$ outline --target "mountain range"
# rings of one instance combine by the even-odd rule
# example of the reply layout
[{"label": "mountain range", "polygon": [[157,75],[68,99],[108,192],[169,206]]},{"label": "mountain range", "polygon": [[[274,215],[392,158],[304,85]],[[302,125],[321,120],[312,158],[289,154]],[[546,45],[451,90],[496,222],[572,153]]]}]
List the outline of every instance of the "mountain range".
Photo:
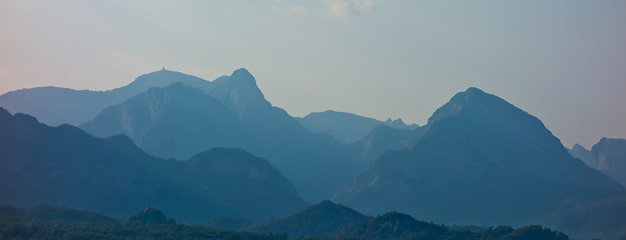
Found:
[{"label": "mountain range", "polygon": [[204,79],[174,71],[163,70],[157,72],[140,76],[134,81],[126,86],[106,91],[75,90],[66,88],[52,87],[38,87],[13,91],[0,95],[0,107],[4,108],[12,113],[23,113],[37,117],[38,120],[48,125],[55,126],[65,123],[76,126],[89,120],[96,116],[100,111],[109,106],[120,103],[143,92],[152,87],[163,87],[178,82],[207,91],[211,88],[210,83]]},{"label": "mountain range", "polygon": [[[267,233],[220,230],[199,226],[181,224],[169,218],[157,208],[147,207],[127,221],[116,220],[109,217],[91,212],[48,206],[39,206],[27,209],[4,206],[0,206],[0,239],[79,239],[83,240],[96,239],[235,239],[239,240],[252,239],[263,240],[294,239],[293,235],[277,232],[283,229],[316,231],[316,229],[323,232],[313,233],[321,237],[313,239],[443,239],[486,240],[524,240],[531,239],[554,240],[565,240],[570,239],[563,233],[539,226],[528,226],[515,229],[508,226],[503,226],[486,228],[470,227],[473,231],[438,225],[417,220],[408,215],[396,212],[392,212],[375,218],[366,217],[351,209],[325,201],[281,221],[283,228],[277,228]],[[336,211],[348,214],[343,216],[338,216]],[[341,226],[348,226],[335,234]],[[359,219],[363,221],[353,222]],[[327,220],[333,223],[323,222]]]},{"label": "mountain range", "polygon": [[145,206],[155,206],[170,212],[175,218],[185,222],[202,222],[215,217],[243,217],[259,220],[274,216],[284,216],[309,205],[299,197],[293,184],[265,160],[240,149],[216,148],[198,154],[186,161],[156,158],[145,153],[122,134],[103,139],[94,137],[73,126],[65,125],[50,127],[25,114],[12,115],[4,109],[0,109],[0,164],[0,204],[8,204],[16,206],[28,206],[47,204],[90,210],[116,217],[124,217]]},{"label": "mountain range", "polygon": [[571,157],[558,139],[535,117],[521,110],[500,98],[476,88],[471,88],[457,94],[447,103],[438,109],[429,119],[422,136],[407,149],[386,151],[375,160],[342,192],[334,200],[368,214],[377,214],[397,210],[425,219],[446,223],[490,225],[503,224],[519,225],[542,221],[564,201],[570,199],[599,198],[624,193],[624,188],[605,175],[588,167],[578,159]]},{"label": "mountain range", "polygon": [[[146,206],[157,207],[181,222],[208,223],[229,228],[287,232],[291,236],[310,237],[339,236],[358,238],[435,236],[453,239],[516,239],[525,234],[561,238],[540,227],[514,228],[483,228],[480,236],[467,231],[458,231],[427,223],[393,212],[400,211],[421,219],[447,224],[494,226],[504,224],[518,226],[538,223],[571,233],[576,237],[617,239],[626,235],[626,223],[620,220],[626,213],[626,191],[623,186],[625,140],[604,138],[589,151],[578,145],[569,151],[537,118],[496,96],[474,87],[458,93],[447,103],[435,111],[424,126],[407,125],[400,119],[383,121],[348,113],[328,111],[295,118],[266,100],[255,79],[245,68],[210,81],[165,69],[138,77],[127,86],[107,91],[80,91],[51,87],[16,90],[0,96],[0,124],[0,203],[24,207],[46,204],[95,211],[121,219]],[[372,219],[354,210],[370,215],[386,214]],[[321,202],[311,207],[306,201]],[[335,203],[321,200],[332,198]]]},{"label": "mountain range", "polygon": [[394,120],[390,118],[383,122],[373,118],[365,117],[350,113],[329,110],[322,112],[314,112],[309,114],[302,118],[296,118],[305,128],[314,133],[325,133],[331,135],[337,140],[344,143],[352,143],[360,140],[367,136],[377,125],[385,125],[394,128],[412,130],[419,127],[417,124],[406,125],[401,118]]},{"label": "mountain range", "polygon": [[0,206],[0,239],[22,240],[37,239],[52,239],[102,240],[117,239],[145,239],[162,240],[179,239],[212,240],[216,239],[225,240],[284,240],[288,237],[284,234],[260,233],[241,232],[217,230],[201,226],[180,224],[169,218],[157,208],[147,207],[142,211],[131,217],[128,221],[115,219],[100,214],[68,208],[48,206],[35,206],[31,208],[17,208],[9,206]]},{"label": "mountain range", "polygon": [[[144,92],[119,104],[108,107],[92,119],[79,126],[87,132],[96,136],[105,137],[121,134],[127,135],[141,148],[150,154],[163,158],[187,159],[197,153],[215,147],[233,147],[242,148],[266,159],[296,185],[301,196],[308,200],[316,201],[329,198],[366,166],[366,162],[358,158],[356,154],[328,135],[310,133],[297,121],[280,108],[274,107],[266,100],[256,84],[255,78],[245,69],[238,69],[229,76],[223,76],[212,82],[206,82],[209,86],[206,91],[179,83],[172,84],[168,86],[151,88]],[[156,76],[170,72],[159,71],[147,75]],[[325,178],[319,178],[318,172],[325,172]]]},{"label": "mountain range", "polygon": [[459,230],[452,230],[446,226],[420,221],[415,219],[409,215],[396,212],[390,212],[349,228],[338,235],[339,238],[348,239],[410,239],[419,240],[442,239],[465,239],[470,240],[474,239],[478,240],[507,239],[551,239],[568,240],[568,236],[560,232],[534,225],[523,227],[516,229],[507,226],[491,227],[485,230],[479,232],[475,232]]},{"label": "mountain range", "polygon": [[568,149],[569,153],[574,157],[581,159],[590,167],[600,171],[618,181],[622,186],[626,186],[626,139],[607,138],[603,137],[599,142],[594,145],[590,151],[578,144],[575,144],[572,149]]}]

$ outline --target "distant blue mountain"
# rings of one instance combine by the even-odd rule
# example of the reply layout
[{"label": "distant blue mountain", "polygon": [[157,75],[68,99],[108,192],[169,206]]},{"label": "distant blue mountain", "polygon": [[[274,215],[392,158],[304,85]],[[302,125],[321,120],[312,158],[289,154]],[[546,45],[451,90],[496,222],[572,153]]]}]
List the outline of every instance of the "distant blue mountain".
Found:
[{"label": "distant blue mountain", "polygon": [[572,149],[568,149],[569,153],[574,157],[581,159],[590,167],[600,171],[614,179],[624,186],[626,186],[626,139],[609,138],[603,137],[599,142],[594,145],[590,151],[579,145],[575,144]]},{"label": "distant blue mountain", "polygon": [[613,178],[624,186],[626,186],[626,139],[607,138],[603,138],[591,148],[591,157],[590,162],[593,168],[597,169]]},{"label": "distant blue mountain", "polygon": [[590,164],[591,156],[591,151],[586,149],[582,146],[578,144],[574,144],[576,145],[573,145],[572,149],[567,149],[571,156],[577,158],[581,159],[582,161],[591,167],[593,167],[591,163]]},{"label": "distant blue mountain", "polygon": [[399,118],[395,120],[388,119],[385,121],[380,121],[373,118],[365,117],[350,113],[328,110],[323,112],[317,112],[311,113],[302,118],[297,118],[298,121],[308,130],[314,133],[325,133],[330,135],[339,141],[345,143],[352,143],[362,139],[368,135],[377,125],[385,125],[394,128],[412,130],[418,128],[419,126],[415,124],[407,125]]},{"label": "distant blue mountain", "polygon": [[[249,142],[260,141],[252,131],[238,118],[234,112],[219,101],[205,94],[201,90],[178,83],[162,88],[151,88],[147,91],[121,103],[107,108],[100,113],[92,120],[80,125],[85,131],[99,137],[107,137],[122,134],[129,136],[137,145],[148,153],[163,158],[188,159],[198,153],[214,147],[245,147]],[[240,145],[242,139],[247,141]]]},{"label": "distant blue mountain", "polygon": [[0,106],[13,113],[25,113],[35,117],[40,121],[48,125],[55,126],[65,123],[77,126],[78,125],[94,118],[100,111],[109,106],[120,103],[145,91],[152,87],[164,87],[176,82],[180,82],[186,85],[198,88],[206,92],[210,91],[211,87],[210,82],[200,78],[178,72],[165,70],[163,70],[143,75],[139,77],[134,81],[126,86],[106,91],[73,90],[73,89],[53,87],[40,87],[13,91],[0,95]]},{"label": "distant blue mountain", "polygon": [[219,217],[243,217],[256,220],[260,220],[275,216],[286,216],[309,205],[299,197],[294,186],[266,160],[255,156],[241,149],[227,148],[216,148],[194,155],[189,161],[166,160],[150,156],[134,145],[130,139],[122,134],[106,138],[96,138],[75,127],[68,125],[50,127],[40,123],[33,117],[23,114],[12,115],[0,107],[0,185],[0,203],[16,206],[28,206],[46,204],[89,210],[120,218],[127,218],[137,210],[149,206],[154,206],[167,212],[176,219],[183,222],[202,222]]},{"label": "distant blue mountain", "polygon": [[385,151],[341,193],[336,196],[336,201],[368,214],[378,214],[394,210],[405,212],[423,219],[446,223],[490,225],[497,224],[510,224],[514,225],[545,221],[565,200],[599,198],[625,193],[624,188],[608,177],[587,167],[583,162],[570,156],[557,138],[535,117],[510,104],[504,100],[475,88],[471,88],[456,95],[430,117],[422,135],[408,149]]},{"label": "distant blue mountain", "polygon": [[[150,154],[164,158],[187,159],[199,152],[215,147],[235,147],[242,148],[268,160],[296,185],[300,194],[307,200],[314,201],[330,198],[354,177],[358,171],[364,169],[367,163],[359,158],[356,153],[341,143],[324,134],[312,134],[283,110],[270,104],[259,90],[254,77],[246,69],[238,69],[229,76],[223,76],[210,83],[211,87],[204,91],[178,83],[159,88],[150,88],[145,92],[116,105],[106,108],[93,119],[79,126],[89,133],[102,137],[124,134],[129,136],[137,145]],[[319,177],[320,172],[324,172],[324,178]]]}]

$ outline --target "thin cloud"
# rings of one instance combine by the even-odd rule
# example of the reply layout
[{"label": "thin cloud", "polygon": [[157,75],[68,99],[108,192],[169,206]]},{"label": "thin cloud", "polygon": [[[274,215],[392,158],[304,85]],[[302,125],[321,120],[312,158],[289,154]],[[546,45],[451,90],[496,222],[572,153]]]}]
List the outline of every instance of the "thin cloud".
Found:
[{"label": "thin cloud", "polygon": [[307,2],[284,0],[275,0],[272,9],[274,13],[284,15],[298,16],[313,15],[332,18],[344,18],[352,16],[355,16],[371,12],[375,6],[374,0],[320,0],[316,2]]},{"label": "thin cloud", "polygon": [[374,0],[332,0],[327,3],[327,15],[331,17],[339,18],[343,18],[370,12],[374,9]]}]

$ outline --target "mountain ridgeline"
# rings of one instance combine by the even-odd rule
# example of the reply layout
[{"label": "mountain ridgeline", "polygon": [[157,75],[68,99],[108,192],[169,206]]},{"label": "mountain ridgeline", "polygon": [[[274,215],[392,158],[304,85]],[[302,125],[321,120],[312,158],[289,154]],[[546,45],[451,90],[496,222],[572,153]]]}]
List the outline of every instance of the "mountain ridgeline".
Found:
[{"label": "mountain ridgeline", "polygon": [[77,210],[73,209],[48,206],[38,206],[26,209],[7,206],[0,206],[0,239],[22,240],[31,239],[48,239],[52,240],[59,239],[100,240],[119,239],[147,239],[160,240],[179,239],[212,240],[216,239],[225,240],[245,240],[249,239],[260,240],[283,240],[288,238],[285,234],[239,232],[218,230],[206,227],[194,225],[177,224],[175,220],[169,218],[158,209],[149,206],[139,213],[131,217],[127,222],[113,219],[109,217],[91,212]]},{"label": "mountain ridgeline", "polygon": [[67,125],[50,127],[40,123],[33,117],[23,114],[12,115],[0,108],[0,128],[3,133],[0,137],[0,204],[27,206],[47,204],[91,210],[116,217],[124,217],[135,211],[149,205],[164,209],[177,219],[186,222],[201,222],[220,216],[243,217],[259,220],[274,216],[284,216],[308,205],[298,195],[292,183],[287,180],[264,159],[256,157],[240,149],[215,148],[199,154],[184,162],[157,158],[146,154],[132,143],[128,137],[119,135],[103,139],[90,136],[78,128]]},{"label": "mountain ridgeline", "polygon": [[594,145],[590,151],[579,145],[575,144],[572,149],[568,149],[571,155],[582,160],[590,167],[600,171],[614,179],[624,186],[626,186],[626,139],[617,139],[604,137],[599,142]]},{"label": "mountain ridgeline", "polygon": [[[604,138],[589,151],[578,145],[568,151],[537,118],[496,96],[473,87],[459,93],[433,113],[425,126],[407,125],[400,119],[381,121],[348,113],[328,111],[295,118],[266,100],[255,79],[245,68],[210,81],[165,69],[139,77],[127,86],[107,91],[81,91],[51,87],[16,90],[0,96],[0,123],[0,203],[23,207],[45,204],[93,211],[126,220],[138,209],[154,205],[135,217],[130,225],[115,226],[122,233],[133,224],[168,225],[147,227],[163,231],[186,229],[195,233],[206,228],[188,228],[170,221],[154,209],[161,209],[179,222],[206,224],[224,229],[287,233],[289,237],[395,238],[400,239],[568,239],[564,235],[538,226],[482,228],[478,231],[458,230],[417,220],[411,217],[446,224],[492,226],[541,224],[580,238],[626,238],[626,191],[623,186],[626,167],[626,140]],[[244,235],[248,237],[287,238],[284,234]],[[0,208],[0,212],[23,216],[25,211]],[[38,229],[10,222],[8,226]],[[240,236],[216,231],[215,236]],[[304,200],[321,203],[312,206]],[[56,227],[73,228],[71,224]]]},{"label": "mountain ridgeline", "polygon": [[390,118],[383,122],[372,118],[356,115],[351,113],[339,112],[329,110],[323,112],[311,113],[302,118],[297,118],[300,123],[311,132],[316,133],[325,133],[330,135],[339,141],[345,143],[352,143],[360,140],[367,136],[377,125],[383,125],[398,129],[412,130],[420,127],[416,124],[406,125],[401,118],[392,121]]},{"label": "mountain ridgeline", "polygon": [[286,218],[275,220],[269,220],[253,227],[250,230],[257,232],[279,233],[284,231],[290,238],[305,237],[315,238],[335,236],[347,228],[363,222],[370,218],[350,208],[336,204],[327,200],[319,203]]},{"label": "mountain ridgeline", "polygon": [[423,134],[409,149],[388,151],[381,155],[342,192],[334,200],[368,214],[378,214],[394,210],[402,211],[421,218],[446,223],[490,225],[505,224],[517,225],[542,222],[565,200],[599,198],[625,193],[623,187],[608,177],[587,167],[582,161],[571,157],[558,139],[552,135],[538,119],[497,97],[475,88],[471,88],[456,95],[430,117]]},{"label": "mountain ridgeline", "polygon": [[[137,145],[148,153],[163,158],[187,159],[199,152],[215,147],[238,147],[267,159],[297,186],[299,192],[305,199],[314,201],[330,198],[346,184],[362,169],[366,167],[366,162],[361,160],[343,144],[324,134],[314,134],[309,132],[283,110],[272,106],[257,87],[255,78],[246,69],[238,69],[230,76],[223,76],[210,83],[210,90],[203,91],[180,83],[158,88],[150,88],[145,92],[116,105],[106,108],[93,119],[79,126],[87,132],[102,137],[124,134],[130,137]],[[324,178],[318,178],[320,172],[326,173]]]},{"label": "mountain ridgeline", "polygon": [[[553,240],[569,240],[566,234],[538,226],[528,226],[515,229],[507,226],[486,228],[472,227],[475,231],[456,229],[416,220],[409,215],[393,212],[374,218],[367,217],[351,209],[324,201],[292,216],[274,222],[276,228],[263,233],[256,230],[238,231],[218,230],[202,226],[181,224],[169,218],[157,208],[148,207],[125,221],[114,220],[106,216],[79,210],[46,206],[39,206],[28,209],[0,206],[0,239],[136,239],[258,239],[294,239],[299,233],[313,235],[320,239],[425,239],[504,240],[523,240],[530,239]],[[266,223],[260,224],[267,227]]]},{"label": "mountain ridgeline", "polygon": [[211,89],[210,83],[204,79],[174,71],[164,70],[140,76],[134,81],[126,86],[106,91],[73,90],[73,89],[54,87],[41,87],[17,90],[0,95],[0,106],[13,113],[25,113],[35,117],[40,121],[48,125],[55,126],[65,123],[76,126],[93,118],[106,107],[120,103],[143,92],[152,87],[163,87],[178,82],[207,91]]},{"label": "mountain ridgeline", "polygon": [[487,240],[506,239],[538,239],[569,240],[568,236],[560,232],[534,225],[523,227],[516,229],[506,226],[492,227],[482,231],[477,232],[458,230],[452,230],[445,226],[421,221],[415,219],[409,215],[396,212],[390,212],[349,228],[338,234],[338,238],[349,239],[407,239],[420,240],[443,239]]}]

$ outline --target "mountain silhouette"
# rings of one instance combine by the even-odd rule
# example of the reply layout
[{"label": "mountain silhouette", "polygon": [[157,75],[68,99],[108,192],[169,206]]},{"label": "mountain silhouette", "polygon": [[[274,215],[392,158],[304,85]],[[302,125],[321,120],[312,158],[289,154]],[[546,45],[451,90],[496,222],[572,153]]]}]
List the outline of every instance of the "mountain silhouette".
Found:
[{"label": "mountain silhouette", "polygon": [[390,118],[389,118],[383,123],[387,126],[394,128],[402,129],[413,130],[419,127],[419,125],[415,124],[414,123],[409,125],[405,124],[403,120],[400,118],[393,120]]},{"label": "mountain silhouette", "polygon": [[365,117],[350,113],[329,110],[322,112],[314,112],[309,114],[302,118],[297,118],[298,121],[308,130],[314,133],[325,133],[330,135],[339,141],[345,143],[352,143],[360,140],[367,136],[377,125],[384,125],[395,128],[412,130],[418,127],[417,124],[407,125],[400,119],[393,120],[389,119],[385,122],[374,119],[373,118]]},{"label": "mountain silhouette", "polygon": [[612,178],[624,186],[626,186],[626,139],[615,139],[603,137],[600,141],[593,146],[591,151],[576,143],[571,149],[567,149],[571,156],[581,159],[590,167],[603,173]]},{"label": "mountain silhouette", "polygon": [[215,147],[247,146],[244,144],[236,144],[239,139],[251,139],[255,137],[230,109],[217,100],[208,96],[198,89],[177,83],[163,88],[153,88],[120,104],[106,108],[92,120],[80,125],[85,131],[99,137],[107,137],[120,134],[128,135],[140,147],[148,153],[163,158],[188,159],[196,153]]},{"label": "mountain silhouette", "polygon": [[390,212],[352,227],[339,234],[339,237],[344,238],[367,239],[443,239],[451,233],[446,227],[416,220],[409,215],[396,212]]},{"label": "mountain silhouette", "polygon": [[422,127],[411,130],[390,127],[386,125],[378,125],[364,138],[354,143],[350,144],[350,149],[358,154],[360,158],[367,162],[370,162],[374,160],[387,150],[394,150],[409,149],[418,139],[422,137],[426,129],[427,128]]},{"label": "mountain silhouette", "polygon": [[159,71],[154,72],[140,76],[126,86],[106,91],[73,90],[73,89],[54,87],[38,87],[13,91],[0,95],[0,106],[13,113],[25,113],[35,117],[40,121],[48,125],[55,126],[65,123],[77,126],[95,117],[100,111],[109,106],[120,103],[143,92],[152,87],[164,87],[176,82],[181,82],[186,85],[195,87],[207,92],[212,88],[210,82],[200,78],[178,72],[163,69]]},{"label": "mountain silhouette", "polygon": [[128,222],[132,224],[175,224],[175,220],[167,218],[159,209],[152,207],[147,207],[142,210],[142,211],[135,215],[129,218]]},{"label": "mountain silhouette", "polygon": [[452,230],[446,226],[429,223],[417,220],[409,215],[393,211],[377,217],[347,229],[338,235],[339,238],[348,239],[408,239],[419,240],[442,239],[493,240],[521,240],[532,239],[555,240],[569,240],[568,236],[562,233],[536,225],[524,227],[516,229],[506,226],[500,226],[496,228],[491,227],[485,230],[479,232],[475,232],[459,230]]},{"label": "mountain silhouette", "polygon": [[[356,154],[344,145],[325,134],[312,134],[282,109],[272,106],[257,87],[255,78],[246,69],[238,69],[230,76],[222,76],[211,83],[211,88],[208,93],[179,83],[160,88],[152,88],[137,96],[105,109],[93,119],[79,126],[86,131],[100,137],[106,137],[118,134],[126,134],[140,147],[150,154],[163,158],[187,159],[197,153],[213,147],[233,147],[242,148],[269,161],[297,186],[299,192],[305,199],[314,201],[330,198],[346,184],[361,170],[365,168],[366,162],[358,158]],[[319,172],[324,172],[325,178],[319,178]]]},{"label": "mountain silhouette", "polygon": [[567,149],[571,156],[575,157],[580,159],[589,166],[593,168],[591,161],[590,163],[591,157],[591,151],[586,149],[582,146],[578,144],[574,144],[576,145],[573,145],[572,149]]},{"label": "mountain silhouette", "polygon": [[255,226],[249,230],[260,232],[286,233],[290,238],[307,237],[315,238],[316,237],[327,237],[334,236],[346,228],[361,223],[370,218],[350,208],[325,200],[291,216],[282,219],[274,220],[270,220]]},{"label": "mountain silhouette", "polygon": [[394,210],[406,212],[421,218],[446,223],[489,225],[500,224],[525,224],[543,221],[563,201],[567,199],[602,197],[624,192],[623,187],[599,172],[588,168],[581,160],[571,157],[558,139],[535,117],[521,110],[502,99],[476,88],[471,88],[457,94],[430,117],[423,136],[416,141],[409,150],[390,150],[382,154],[341,193],[336,196],[336,201],[368,214],[377,214]]},{"label": "mountain silhouette", "polygon": [[174,218],[184,222],[200,222],[219,217],[242,217],[258,220],[274,216],[285,216],[309,205],[298,196],[293,185],[265,160],[238,149],[215,148],[199,154],[184,162],[171,159],[162,159],[150,156],[134,145],[130,139],[122,134],[103,139],[94,137],[75,127],[65,125],[50,127],[40,123],[33,117],[23,114],[12,115],[4,109],[0,109],[0,128],[3,133],[0,137],[0,204],[8,204],[16,206],[28,206],[46,204],[89,210],[120,218],[127,218],[131,213],[148,205],[157,207],[171,214]]},{"label": "mountain silhouette", "polygon": [[626,139],[602,138],[599,142],[592,147],[589,163],[590,167],[598,170],[613,178],[624,186],[626,186]]}]

